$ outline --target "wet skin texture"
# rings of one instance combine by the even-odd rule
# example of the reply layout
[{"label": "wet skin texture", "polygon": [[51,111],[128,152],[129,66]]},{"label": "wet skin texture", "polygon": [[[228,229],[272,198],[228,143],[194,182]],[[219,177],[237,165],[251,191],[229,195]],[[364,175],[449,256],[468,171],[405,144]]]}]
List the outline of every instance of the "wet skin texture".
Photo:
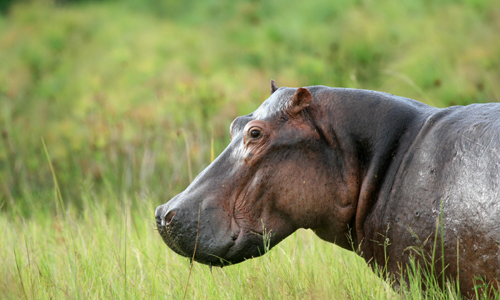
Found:
[{"label": "wet skin texture", "polygon": [[[157,228],[165,243],[178,254],[192,257],[196,243],[195,261],[215,266],[238,263],[263,254],[263,228],[270,233],[270,247],[275,245],[299,228],[310,228],[321,238],[350,250],[357,248],[366,261],[386,267],[398,279],[402,264],[408,263],[412,248],[423,250],[428,260],[431,256],[437,221],[442,210],[443,225],[445,273],[450,279],[459,277],[462,294],[472,296],[475,276],[481,276],[497,288],[500,275],[500,103],[478,104],[438,109],[413,100],[373,91],[312,86],[305,88],[278,88],[273,80],[271,89],[272,95],[252,114],[236,118],[230,126],[232,140],[226,149],[184,191],[156,209]],[[437,275],[441,272],[442,261],[440,257],[435,264]],[[436,253],[441,256],[441,241],[439,232]],[[386,238],[390,240],[385,257],[383,244]]]}]

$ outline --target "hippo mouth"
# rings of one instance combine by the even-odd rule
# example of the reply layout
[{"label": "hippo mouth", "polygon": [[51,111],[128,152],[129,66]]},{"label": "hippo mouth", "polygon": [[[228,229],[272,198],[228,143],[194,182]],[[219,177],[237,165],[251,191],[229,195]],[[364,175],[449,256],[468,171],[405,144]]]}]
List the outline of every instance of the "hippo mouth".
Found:
[{"label": "hippo mouth", "polygon": [[175,212],[170,216],[168,216],[164,219],[158,218],[160,217],[156,217],[156,221],[157,229],[165,244],[175,252],[180,255],[187,257],[189,257],[189,255],[181,249],[181,247],[174,241],[176,241],[175,236],[172,231],[172,228],[168,226],[171,222],[174,216],[175,216]]},{"label": "hippo mouth", "polygon": [[[252,258],[260,256],[264,254],[264,245],[261,235],[246,228],[239,227],[236,231],[232,232],[229,241],[217,246],[213,241],[200,239],[201,233],[196,231],[188,231],[192,234],[187,234],[188,229],[182,230],[178,228],[174,231],[172,225],[175,225],[175,213],[171,216],[167,216],[162,220],[158,217],[156,221],[157,229],[165,244],[175,252],[180,255],[192,259],[194,254],[194,260],[200,263],[208,265],[221,267],[239,263]],[[191,237],[187,240],[193,241],[190,243],[186,243],[186,236]]]}]

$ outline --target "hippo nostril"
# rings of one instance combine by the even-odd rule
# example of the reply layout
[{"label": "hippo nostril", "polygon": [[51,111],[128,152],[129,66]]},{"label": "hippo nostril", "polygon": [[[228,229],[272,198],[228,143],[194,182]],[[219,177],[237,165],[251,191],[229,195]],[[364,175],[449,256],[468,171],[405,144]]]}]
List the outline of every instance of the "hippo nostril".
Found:
[{"label": "hippo nostril", "polygon": [[164,219],[164,221],[165,223],[161,225],[169,225],[171,222],[176,213],[175,211],[171,211],[167,213]]}]

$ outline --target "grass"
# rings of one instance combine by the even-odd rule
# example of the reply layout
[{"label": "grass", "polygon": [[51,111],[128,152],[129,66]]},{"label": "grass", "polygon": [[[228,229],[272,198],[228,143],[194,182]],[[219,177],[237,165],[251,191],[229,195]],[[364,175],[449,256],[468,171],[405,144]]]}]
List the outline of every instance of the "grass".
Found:
[{"label": "grass", "polygon": [[[191,271],[189,260],[176,254],[165,246],[157,234],[151,213],[155,207],[153,199],[129,199],[110,195],[98,200],[86,195],[82,210],[73,207],[67,207],[66,216],[37,214],[28,219],[13,215],[4,214],[0,220],[0,225],[3,229],[0,235],[4,247],[0,247],[0,258],[3,267],[0,276],[0,294],[7,299],[182,299],[186,288],[186,299],[400,299],[403,295],[408,299],[460,299],[453,283],[447,283],[445,291],[440,290],[438,280],[426,274],[427,267],[419,266],[413,261],[407,270],[410,275],[409,285],[403,284],[399,291],[392,290],[390,279],[383,280],[383,274],[379,277],[367,266],[363,259],[355,254],[320,240],[311,231],[299,230],[263,256],[234,266],[209,270],[208,266],[195,263]],[[427,284],[427,293],[421,293],[420,286]]]},{"label": "grass", "polygon": [[[6,299],[182,298],[189,273],[189,261],[168,250],[155,230],[153,216],[154,209],[185,188],[192,178],[222,151],[229,141],[228,127],[234,117],[253,111],[269,95],[269,79],[275,78],[280,86],[304,86],[317,84],[379,90],[416,99],[439,107],[476,102],[499,101],[500,63],[500,7],[495,0],[385,1],[228,1],[155,1],[151,0],[67,1],[34,0],[13,3],[7,11],[1,3],[0,26],[0,225],[0,295]],[[323,242],[308,231],[300,230],[261,258],[211,272],[207,267],[194,263],[185,298],[210,299],[399,299],[405,292],[410,299],[458,299],[453,287],[424,294],[420,291],[425,268],[410,266],[411,284],[397,292],[390,288],[391,280],[381,280],[353,253]],[[54,188],[53,174],[57,177],[58,188]]]},{"label": "grass", "polygon": [[[63,299],[67,298],[82,299],[110,298],[115,299],[182,299],[189,271],[189,259],[183,258],[168,250],[156,233],[151,213],[155,209],[151,200],[123,200],[110,196],[107,201],[87,201],[81,213],[69,207],[67,221],[60,215],[51,216],[40,215],[29,220],[10,217],[0,219],[2,229],[1,238],[4,246],[0,250],[3,270],[0,274],[0,292],[6,299]],[[320,299],[344,298],[397,299],[395,293],[368,268],[360,257],[319,240],[309,231],[301,230],[261,258],[226,268],[213,268],[212,274],[207,266],[194,264],[187,292],[187,299]]]}]

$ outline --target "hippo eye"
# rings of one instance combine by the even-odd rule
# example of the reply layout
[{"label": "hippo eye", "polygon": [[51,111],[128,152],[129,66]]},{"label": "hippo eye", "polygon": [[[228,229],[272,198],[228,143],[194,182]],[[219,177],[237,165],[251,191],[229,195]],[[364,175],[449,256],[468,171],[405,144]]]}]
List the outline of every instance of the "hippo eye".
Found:
[{"label": "hippo eye", "polygon": [[254,130],[251,130],[250,135],[251,138],[256,138],[260,137],[261,133],[260,130],[256,129],[252,129]]},{"label": "hippo eye", "polygon": [[266,137],[266,131],[263,130],[265,129],[267,125],[263,121],[259,120],[253,120],[248,123],[245,127],[243,133],[243,142],[246,146],[252,143],[260,141],[261,139]]}]

